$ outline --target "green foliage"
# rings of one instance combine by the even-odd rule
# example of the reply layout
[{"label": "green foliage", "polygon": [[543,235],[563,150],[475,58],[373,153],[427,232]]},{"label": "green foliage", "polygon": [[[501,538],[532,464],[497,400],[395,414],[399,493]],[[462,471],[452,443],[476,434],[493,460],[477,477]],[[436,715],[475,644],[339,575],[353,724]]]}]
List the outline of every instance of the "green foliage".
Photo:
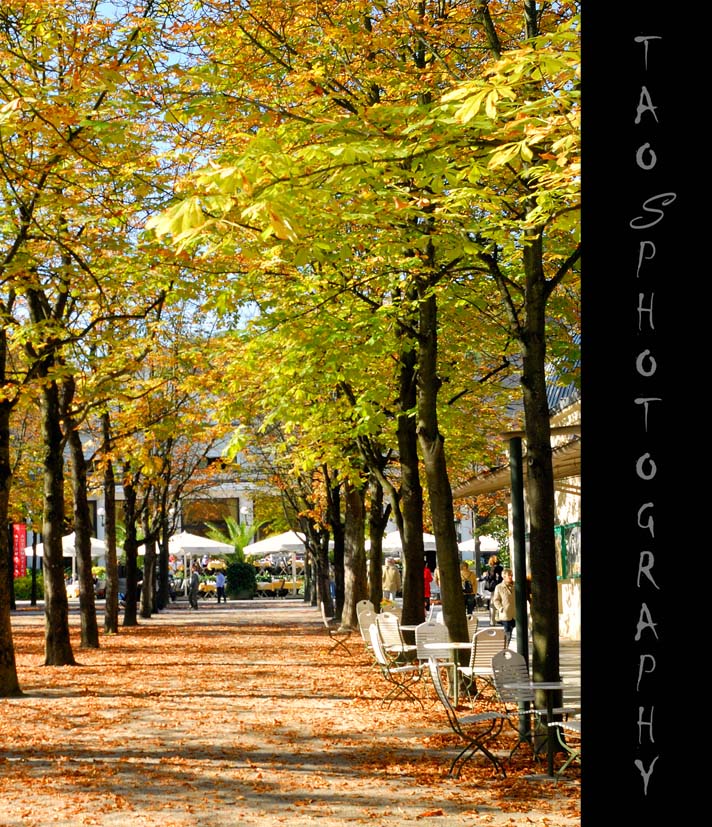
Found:
[{"label": "green foliage", "polygon": [[226,557],[228,563],[233,562],[245,562],[246,560],[244,549],[250,542],[259,528],[261,524],[248,525],[239,523],[235,518],[229,516],[225,518],[225,522],[227,529],[227,533],[223,532],[216,524],[208,522],[207,524],[210,530],[207,534],[208,538],[231,545],[235,548],[235,553]]},{"label": "green foliage", "polygon": [[232,597],[245,592],[249,592],[253,597],[257,590],[256,569],[252,564],[244,561],[236,561],[229,564],[226,573],[226,584],[227,594]]},{"label": "green foliage", "polygon": [[[14,580],[14,592],[16,600],[27,600],[31,599],[32,581],[32,575],[28,574]],[[44,592],[44,587],[43,576],[39,571],[36,575],[36,597],[42,599]]]}]

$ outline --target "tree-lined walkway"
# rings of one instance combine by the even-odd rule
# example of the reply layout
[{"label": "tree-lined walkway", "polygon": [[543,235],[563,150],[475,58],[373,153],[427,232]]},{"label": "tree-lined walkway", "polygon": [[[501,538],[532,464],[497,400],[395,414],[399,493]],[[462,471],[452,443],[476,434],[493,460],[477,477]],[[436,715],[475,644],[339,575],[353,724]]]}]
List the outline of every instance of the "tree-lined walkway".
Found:
[{"label": "tree-lined walkway", "polygon": [[115,636],[103,635],[100,650],[78,649],[78,613],[70,612],[72,635],[77,637],[77,667],[43,666],[44,620],[42,613],[21,608],[11,616],[23,697],[3,701],[0,710],[0,827],[76,827],[95,824],[104,827],[220,827],[355,823],[398,824],[435,821],[439,825],[540,825],[564,827],[579,824],[579,783],[573,780],[554,784],[527,780],[523,776],[534,769],[525,750],[519,750],[506,780],[497,779],[479,758],[467,765],[458,781],[446,775],[454,743],[438,706],[416,709],[411,703],[381,707],[382,684],[358,638],[353,638],[351,659],[332,660],[318,610],[296,601],[247,601],[218,606],[203,603],[199,612],[188,612],[181,604]]}]

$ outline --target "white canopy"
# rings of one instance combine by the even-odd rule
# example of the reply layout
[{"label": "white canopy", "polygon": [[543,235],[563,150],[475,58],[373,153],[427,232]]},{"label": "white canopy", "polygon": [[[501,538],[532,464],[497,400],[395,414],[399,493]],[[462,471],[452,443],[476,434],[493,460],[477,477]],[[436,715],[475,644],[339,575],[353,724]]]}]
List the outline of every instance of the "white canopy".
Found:
[{"label": "white canopy", "polygon": [[[480,547],[480,551],[483,553],[496,553],[499,548],[498,542],[491,536],[484,535],[479,537]],[[474,538],[469,539],[458,544],[460,551],[467,552],[474,552],[475,544]]]},{"label": "white canopy", "polygon": [[[68,557],[76,557],[75,544],[75,531],[62,538],[63,556]],[[91,537],[91,554],[93,557],[105,555],[106,550],[105,542],[95,537]],[[36,548],[38,558],[43,556],[43,543],[38,543]],[[33,546],[25,546],[25,552],[28,557],[33,556]]]},{"label": "white canopy", "polygon": [[181,555],[193,555],[197,556],[206,555],[217,556],[235,553],[235,549],[233,545],[214,540],[184,531],[173,535],[169,539],[169,553],[176,556]]},{"label": "white canopy", "polygon": [[[397,529],[386,534],[383,539],[382,546],[383,552],[390,556],[399,556],[402,551],[402,545],[400,535]],[[429,551],[436,550],[436,543],[434,535],[427,533],[423,533],[424,550]],[[366,549],[370,549],[370,540],[367,540],[365,544]]]},{"label": "white canopy", "polygon": [[305,552],[305,545],[297,533],[292,531],[282,533],[273,535],[264,539],[248,545],[244,547],[244,552],[254,557],[264,556],[275,553],[292,551]]}]

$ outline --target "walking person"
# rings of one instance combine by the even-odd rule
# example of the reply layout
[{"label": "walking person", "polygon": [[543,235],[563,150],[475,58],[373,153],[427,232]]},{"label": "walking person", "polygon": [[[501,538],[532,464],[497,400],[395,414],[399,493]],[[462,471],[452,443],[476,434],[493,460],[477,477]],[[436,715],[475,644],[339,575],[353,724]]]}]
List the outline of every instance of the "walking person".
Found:
[{"label": "walking person", "polygon": [[478,582],[476,575],[472,571],[466,562],[462,561],[460,565],[460,574],[462,586],[463,596],[466,608],[466,612],[469,616],[474,612],[475,604],[475,595],[477,590]]},{"label": "walking person", "polygon": [[190,577],[188,594],[190,606],[191,609],[198,610],[198,599],[200,578],[199,573],[199,568],[197,563],[194,563],[192,567],[191,577]]},{"label": "walking person", "polygon": [[430,611],[431,599],[431,584],[433,580],[433,574],[426,562],[424,565],[424,607],[426,612]]},{"label": "walking person", "polygon": [[496,612],[497,621],[504,627],[505,633],[505,640],[504,649],[509,648],[510,643],[513,631],[515,627],[515,594],[513,578],[513,573],[511,569],[505,568],[502,572],[502,582],[495,588],[492,601]]},{"label": "walking person", "polygon": [[218,570],[215,578],[217,597],[217,603],[220,604],[222,597],[222,602],[226,604],[225,588],[225,584],[226,580],[225,575],[221,570]]},{"label": "walking person", "polygon": [[480,577],[480,581],[484,581],[484,587],[488,600],[487,606],[489,613],[491,625],[496,625],[496,618],[495,609],[493,603],[493,595],[496,588],[502,581],[502,567],[498,562],[498,558],[494,555],[489,558],[487,571]]},{"label": "walking person", "polygon": [[402,580],[400,572],[395,563],[394,559],[390,557],[386,559],[386,564],[383,571],[382,580],[382,585],[383,595],[385,599],[395,602],[396,597],[402,586]]}]

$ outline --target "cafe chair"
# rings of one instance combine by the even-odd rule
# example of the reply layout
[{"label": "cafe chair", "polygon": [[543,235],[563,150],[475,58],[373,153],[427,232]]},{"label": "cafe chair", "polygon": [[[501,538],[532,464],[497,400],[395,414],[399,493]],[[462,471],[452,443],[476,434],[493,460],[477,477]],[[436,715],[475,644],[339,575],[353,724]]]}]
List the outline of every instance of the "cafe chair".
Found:
[{"label": "cafe chair", "polygon": [[392,612],[381,612],[376,615],[376,624],[383,647],[388,657],[400,662],[411,661],[415,659],[417,649],[414,644],[406,644],[402,636],[402,632],[400,628],[400,617]]},{"label": "cafe chair", "polygon": [[581,765],[581,720],[572,718],[560,721],[552,721],[548,723],[549,728],[555,730],[559,744],[568,756],[560,768],[556,771],[556,777],[557,781],[573,761]]},{"label": "cafe chair", "polygon": [[375,609],[374,605],[369,599],[365,599],[357,601],[356,606],[356,614],[358,619],[359,614],[364,610],[368,610],[373,613],[375,613]]},{"label": "cafe chair", "polygon": [[493,656],[503,650],[505,642],[505,632],[502,626],[492,626],[476,630],[472,635],[469,663],[457,668],[464,679],[473,702],[488,685],[494,692],[494,680],[492,664]]},{"label": "cafe chair", "polygon": [[368,654],[373,655],[373,650],[369,633],[370,626],[376,622],[376,614],[373,610],[363,609],[358,615],[357,619],[358,623],[359,632],[361,636]]},{"label": "cafe chair", "polygon": [[342,648],[349,657],[351,653],[346,644],[346,642],[351,635],[351,629],[347,628],[342,628],[339,623],[332,618],[328,618],[326,614],[325,604],[321,600],[320,605],[322,620],[333,644],[329,650],[329,653]]},{"label": "cafe chair", "polygon": [[445,711],[451,730],[466,743],[452,761],[449,770],[449,776],[459,777],[464,764],[475,756],[479,750],[493,765],[503,778],[507,776],[502,761],[485,745],[497,737],[502,729],[506,716],[501,713],[493,711],[478,713],[460,717],[455,709],[442,682],[440,670],[442,665],[436,658],[429,658],[428,665],[431,679],[437,695]]},{"label": "cafe chair", "polygon": [[[540,753],[548,736],[541,741],[537,742],[531,738],[532,724],[537,726],[541,723],[548,724],[546,708],[536,708],[535,690],[531,682],[527,662],[521,654],[513,650],[506,649],[497,653],[492,659],[492,667],[497,695],[507,712],[508,719],[519,732],[519,740],[510,754],[510,758],[523,741],[529,742],[533,747],[536,754]],[[561,716],[565,718],[580,711],[578,707],[570,706],[557,706],[552,708],[552,718]],[[525,688],[511,688],[508,684],[522,684]]]},{"label": "cafe chair", "polygon": [[[453,659],[453,649],[447,645],[450,641],[448,630],[445,624],[435,621],[426,621],[416,626],[414,632],[415,636],[416,656],[422,671],[427,675],[428,662],[432,658],[436,659],[442,667],[446,667],[453,671],[456,665]],[[442,649],[433,649],[425,644],[439,644],[443,644]]]},{"label": "cafe chair", "polygon": [[383,677],[392,686],[382,700],[382,705],[388,703],[389,707],[394,700],[401,698],[413,700],[423,706],[421,699],[414,693],[413,688],[421,678],[420,668],[417,664],[409,663],[405,664],[397,662],[387,652],[383,644],[377,625],[373,623],[369,628],[369,633],[373,654]]}]

